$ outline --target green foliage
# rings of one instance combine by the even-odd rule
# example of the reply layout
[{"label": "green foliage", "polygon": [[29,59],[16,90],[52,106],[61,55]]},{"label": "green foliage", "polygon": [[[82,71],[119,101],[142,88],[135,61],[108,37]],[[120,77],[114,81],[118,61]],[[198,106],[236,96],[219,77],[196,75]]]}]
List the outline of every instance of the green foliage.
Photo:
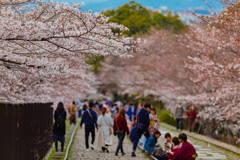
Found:
[{"label": "green foliage", "polygon": [[182,30],[186,28],[186,25],[179,19],[179,15],[178,14],[172,15],[172,13],[170,10],[167,15],[167,16],[164,15],[158,12],[153,12],[152,26],[153,25],[156,29],[162,29],[160,28],[169,29],[173,29],[175,32],[178,31]]},{"label": "green foliage", "polygon": [[160,122],[162,122],[175,126],[176,123],[174,119],[171,115],[171,111],[165,110],[161,111],[161,113],[159,114],[159,118]]},{"label": "green foliage", "polygon": [[[172,15],[171,11],[166,16],[158,12],[149,10],[145,7],[144,7],[139,3],[134,2],[136,1],[130,1],[130,3],[124,5],[115,10],[111,10],[104,12],[105,15],[110,18],[109,22],[114,22],[120,24],[122,24],[130,29],[123,34],[129,35],[127,36],[140,35],[145,33],[149,33],[152,27],[159,29],[163,28],[168,29],[173,29],[174,31],[178,31],[183,29],[187,26],[181,22],[178,15]],[[119,34],[119,30],[114,30],[113,28],[113,32],[118,32]]]},{"label": "green foliage", "polygon": [[101,61],[103,61],[104,57],[105,56],[101,56],[97,55],[98,56],[90,56],[92,57],[88,56],[87,59],[86,63],[89,65],[92,65],[92,69],[91,72],[92,72],[96,73],[94,74],[99,73],[99,70],[102,66]]},{"label": "green foliage", "polygon": [[[135,3],[134,1],[130,1],[130,3],[122,6],[115,10],[110,10],[103,13],[110,18],[109,22],[114,22],[120,24],[122,24],[130,29],[126,32],[124,33],[127,34],[129,36],[137,34],[146,33],[149,31],[151,23],[152,19],[151,21],[150,13],[146,8],[140,5],[140,3]],[[114,30],[114,32],[118,32],[120,31]]]}]

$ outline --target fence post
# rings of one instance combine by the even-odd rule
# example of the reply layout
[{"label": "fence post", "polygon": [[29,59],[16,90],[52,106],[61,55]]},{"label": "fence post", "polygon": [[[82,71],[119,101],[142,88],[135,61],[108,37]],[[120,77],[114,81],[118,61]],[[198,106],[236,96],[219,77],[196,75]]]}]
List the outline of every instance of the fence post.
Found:
[{"label": "fence post", "polygon": [[5,140],[6,134],[6,103],[0,103],[0,108],[1,112],[0,119],[0,125],[3,129],[1,133],[0,131],[0,137],[4,138],[2,139],[2,143],[0,145],[0,159],[4,159],[3,160],[5,159],[6,145],[6,138]]}]

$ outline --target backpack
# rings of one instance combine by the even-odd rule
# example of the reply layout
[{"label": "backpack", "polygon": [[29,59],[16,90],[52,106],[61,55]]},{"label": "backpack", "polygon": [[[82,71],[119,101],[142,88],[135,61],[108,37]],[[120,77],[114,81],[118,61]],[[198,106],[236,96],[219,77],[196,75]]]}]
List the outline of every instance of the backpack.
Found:
[{"label": "backpack", "polygon": [[82,110],[85,110],[83,111],[87,110],[87,105],[85,103],[82,108]]},{"label": "backpack", "polygon": [[60,128],[58,127],[62,128],[63,127],[65,123],[63,115],[65,111],[64,110],[61,114],[57,109],[56,111],[58,112],[59,116],[56,121],[57,127]]}]

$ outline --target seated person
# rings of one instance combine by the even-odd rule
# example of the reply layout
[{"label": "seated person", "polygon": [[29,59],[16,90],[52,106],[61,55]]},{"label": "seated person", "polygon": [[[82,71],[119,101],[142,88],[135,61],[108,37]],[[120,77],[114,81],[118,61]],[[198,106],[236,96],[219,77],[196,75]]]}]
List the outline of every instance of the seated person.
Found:
[{"label": "seated person", "polygon": [[165,139],[168,141],[165,143],[165,148],[172,149],[173,149],[172,142],[171,144],[172,138],[170,133],[166,133],[165,135]]},{"label": "seated person", "polygon": [[[180,149],[179,145],[180,143],[177,137],[173,137],[172,139],[172,143],[171,141],[173,147],[172,152],[176,152]],[[173,155],[169,154],[168,154],[167,158],[172,160],[176,159],[175,158]]]},{"label": "seated person", "polygon": [[135,140],[137,135],[137,126],[135,126],[131,129],[130,136],[129,137],[132,142],[132,144]]},{"label": "seated person", "polygon": [[180,143],[182,143],[182,145],[180,149],[176,151],[174,151],[170,149],[168,149],[168,153],[174,157],[175,158],[171,160],[195,160],[197,158],[197,154],[195,149],[192,144],[190,144],[187,140],[187,135],[184,133],[180,133],[178,137]]},{"label": "seated person", "polygon": [[144,147],[145,151],[147,154],[148,155],[159,156],[164,154],[164,152],[160,145],[155,145],[157,144],[157,140],[161,135],[161,134],[159,131],[155,131],[152,137],[148,138],[146,142]]}]

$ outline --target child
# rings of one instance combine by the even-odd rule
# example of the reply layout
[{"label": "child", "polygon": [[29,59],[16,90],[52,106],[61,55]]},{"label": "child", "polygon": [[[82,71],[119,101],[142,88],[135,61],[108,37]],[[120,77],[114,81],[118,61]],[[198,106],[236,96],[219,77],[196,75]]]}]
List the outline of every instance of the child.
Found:
[{"label": "child", "polygon": [[169,149],[173,149],[171,148],[173,147],[171,143],[172,139],[171,134],[170,133],[166,133],[165,135],[165,139],[168,141],[165,143],[165,148]]}]

